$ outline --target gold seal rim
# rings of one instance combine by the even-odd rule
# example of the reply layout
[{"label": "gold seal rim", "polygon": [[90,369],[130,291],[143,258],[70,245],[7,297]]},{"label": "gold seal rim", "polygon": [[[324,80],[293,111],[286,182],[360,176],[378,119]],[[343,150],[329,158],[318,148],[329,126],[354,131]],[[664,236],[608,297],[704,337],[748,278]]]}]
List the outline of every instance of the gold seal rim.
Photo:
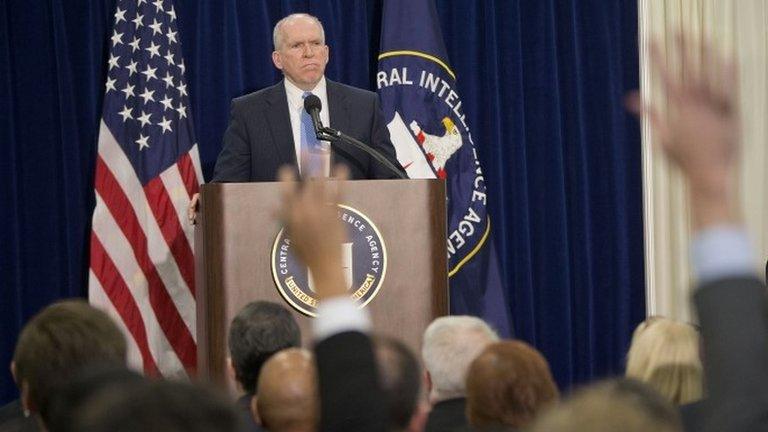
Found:
[{"label": "gold seal rim", "polygon": [[[367,300],[357,307],[361,309],[365,307],[378,295],[384,280],[385,280],[388,266],[388,254],[384,237],[378,227],[366,214],[354,207],[343,204],[337,204],[337,207],[354,212],[358,216],[365,220],[378,237],[382,252],[383,259],[381,275]],[[277,273],[276,258],[276,253],[281,239],[286,228],[282,226],[274,238],[271,255],[270,264],[274,284],[281,297],[295,309],[305,315],[315,318],[318,314],[314,311],[306,309],[302,306],[298,305],[288,294],[286,289],[283,285],[280,278]]]}]

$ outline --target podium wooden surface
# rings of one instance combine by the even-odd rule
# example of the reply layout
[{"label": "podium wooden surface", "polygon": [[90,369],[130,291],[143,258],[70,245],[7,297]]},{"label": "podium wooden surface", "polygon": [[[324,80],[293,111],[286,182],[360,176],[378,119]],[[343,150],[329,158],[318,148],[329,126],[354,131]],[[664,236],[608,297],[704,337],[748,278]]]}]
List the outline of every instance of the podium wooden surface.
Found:
[{"label": "podium wooden surface", "polygon": [[[274,216],[280,205],[280,189],[278,183],[213,183],[202,186],[198,223],[195,228],[198,370],[199,377],[221,384],[226,383],[227,333],[230,321],[244,305],[253,300],[269,300],[285,305],[295,316],[302,331],[302,339],[305,346],[311,346],[311,318],[297,311],[282,298],[273,279],[271,264],[272,247],[281,227]],[[352,207],[366,215],[379,230],[387,249],[387,268],[385,278],[375,298],[366,306],[371,314],[376,332],[394,336],[403,341],[419,355],[422,332],[434,318],[448,313],[448,293],[446,239],[445,183],[440,180],[367,180],[345,182],[342,204]]]}]

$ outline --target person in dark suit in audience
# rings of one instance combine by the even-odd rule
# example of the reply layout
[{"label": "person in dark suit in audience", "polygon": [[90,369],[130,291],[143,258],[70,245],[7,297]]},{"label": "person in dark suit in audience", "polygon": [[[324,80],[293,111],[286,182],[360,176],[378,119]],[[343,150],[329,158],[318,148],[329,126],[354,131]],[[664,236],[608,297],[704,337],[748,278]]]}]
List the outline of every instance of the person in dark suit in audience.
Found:
[{"label": "person in dark suit in audience", "polygon": [[[655,106],[642,106],[638,95],[630,99],[631,108],[649,118],[652,129],[666,155],[681,171],[687,180],[694,231],[691,253],[695,283],[694,301],[698,313],[703,342],[705,380],[708,398],[699,423],[708,431],[728,431],[732,432],[768,430],[768,300],[765,284],[754,271],[756,256],[745,228],[736,211],[739,204],[735,187],[741,135],[739,128],[737,75],[735,65],[719,56],[714,50],[697,44],[692,45],[685,36],[680,36],[676,43],[683,60],[681,69],[687,72],[684,80],[674,76],[666,66],[660,51],[654,46],[652,50],[653,64],[667,94],[668,108],[664,117]],[[691,52],[698,52],[706,67],[695,67]]]},{"label": "person in dark suit in audience", "polygon": [[84,368],[126,364],[126,340],[117,325],[103,312],[80,300],[69,300],[55,303],[42,310],[27,323],[20,334],[14,354],[11,369],[21,394],[20,402],[24,415],[33,418],[44,427],[48,420],[50,402],[53,396],[70,379]]},{"label": "person in dark suit in audience", "polygon": [[466,418],[466,375],[472,361],[491,343],[498,341],[498,336],[486,323],[477,317],[463,316],[449,316],[438,318],[431,323],[425,331],[422,346],[422,357],[426,371],[426,381],[432,406],[427,422],[425,432],[467,431],[469,427]]},{"label": "person in dark suit in audience", "polygon": [[251,416],[251,401],[256,391],[260,371],[265,362],[274,354],[285,349],[298,347],[302,344],[300,330],[296,321],[287,309],[280,304],[264,301],[256,301],[250,303],[243,308],[232,321],[229,331],[228,343],[231,365],[234,375],[244,392],[237,402],[250,429],[256,431],[260,429]]}]

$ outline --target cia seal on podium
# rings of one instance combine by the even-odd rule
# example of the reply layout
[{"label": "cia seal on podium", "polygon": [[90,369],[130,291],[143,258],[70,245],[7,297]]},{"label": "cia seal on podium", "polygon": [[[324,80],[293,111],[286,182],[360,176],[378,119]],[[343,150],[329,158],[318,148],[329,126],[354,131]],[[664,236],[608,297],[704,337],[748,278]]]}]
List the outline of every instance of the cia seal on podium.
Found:
[{"label": "cia seal on podium", "polygon": [[[348,241],[342,245],[342,265],[348,294],[362,308],[371,302],[378,293],[385,278],[387,265],[387,254],[384,240],[374,223],[364,214],[358,210],[345,205],[338,205],[338,218],[346,228]],[[317,298],[313,284],[311,272],[291,252],[291,240],[282,228],[277,235],[272,248],[271,263],[273,278],[278,291],[287,303],[300,312],[309,316],[316,316]]]}]

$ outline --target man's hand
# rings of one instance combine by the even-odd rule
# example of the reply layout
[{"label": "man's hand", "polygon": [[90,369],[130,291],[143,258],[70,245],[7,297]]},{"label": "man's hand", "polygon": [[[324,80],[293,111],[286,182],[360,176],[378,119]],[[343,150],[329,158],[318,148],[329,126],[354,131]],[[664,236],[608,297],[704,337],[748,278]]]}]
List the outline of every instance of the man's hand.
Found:
[{"label": "man's hand", "polygon": [[195,225],[196,223],[196,216],[198,208],[199,199],[200,193],[195,193],[192,197],[187,209],[187,214],[188,220],[190,224]]},{"label": "man's hand", "polygon": [[[298,182],[292,169],[284,167],[279,171],[279,179],[282,183],[283,206],[280,215],[290,237],[292,249],[299,259],[303,261],[312,272],[317,295],[320,300],[332,297],[346,295],[345,282],[342,270],[341,245],[346,236],[345,230],[338,218],[337,204],[339,199],[338,182],[332,182],[322,179],[313,179],[303,182]],[[346,167],[337,167],[334,173],[337,180],[346,180],[349,175]]]},{"label": "man's hand", "polygon": [[[682,78],[674,76],[665,63],[657,44],[653,44],[651,50],[652,65],[660,77],[668,102],[667,116],[662,116],[657,107],[641,105],[639,95],[635,92],[628,100],[628,107],[639,115],[647,116],[657,140],[669,159],[678,166],[688,180],[695,226],[699,229],[716,224],[735,222],[734,172],[739,143],[739,119],[737,107],[737,75],[733,63],[726,61],[712,49],[704,45],[689,44],[683,35],[677,38],[677,48],[681,56]],[[702,67],[697,68],[690,50],[700,50]]]}]

